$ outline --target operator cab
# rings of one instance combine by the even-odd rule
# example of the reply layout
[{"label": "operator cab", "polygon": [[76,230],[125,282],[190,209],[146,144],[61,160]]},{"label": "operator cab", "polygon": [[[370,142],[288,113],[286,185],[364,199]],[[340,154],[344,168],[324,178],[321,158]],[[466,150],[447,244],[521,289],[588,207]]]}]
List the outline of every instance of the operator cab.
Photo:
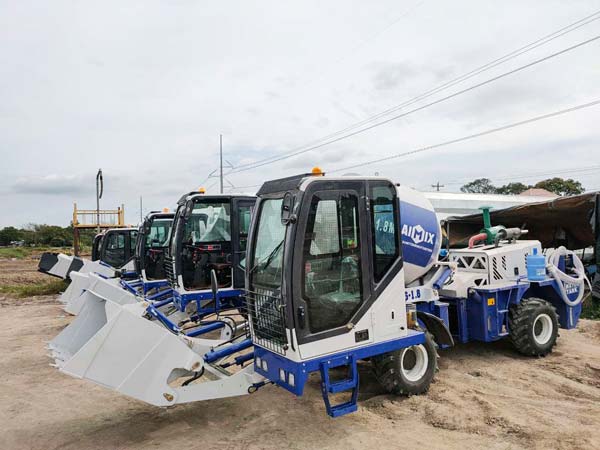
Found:
[{"label": "operator cab", "polygon": [[256,197],[233,195],[206,195],[197,191],[183,196],[179,201],[173,224],[173,230],[165,266],[168,279],[175,290],[175,301],[183,311],[192,300],[199,311],[205,300],[212,300],[211,275],[213,271],[216,275],[220,298],[241,297],[244,285],[246,243]]},{"label": "operator cab", "polygon": [[140,232],[136,247],[136,272],[146,281],[164,280],[166,278],[165,271],[165,254],[168,248],[173,221],[175,214],[166,212],[150,212],[145,218],[140,228]]},{"label": "operator cab", "polygon": [[92,261],[99,260],[108,265],[114,268],[122,268],[128,265],[129,262],[132,262],[134,256],[138,233],[138,228],[117,228],[108,230],[95,236],[92,246]]},{"label": "operator cab", "polygon": [[[308,174],[265,183],[259,192],[258,215],[254,229],[254,240],[250,251],[249,290],[264,299],[269,297],[285,306],[287,327],[293,329],[293,335],[287,336],[282,325],[264,324],[259,319],[255,324],[255,330],[268,339],[267,332],[278,328],[280,332],[275,341],[286,342],[280,349],[283,353],[294,342],[300,344],[300,357],[311,357],[328,350],[323,346],[321,351],[312,343],[321,340],[348,338],[360,342],[373,341],[373,333],[367,329],[358,331],[354,329],[391,280],[403,268],[398,230],[399,216],[396,188],[390,181],[381,179],[359,180],[347,177],[333,180]],[[398,326],[406,327],[401,321],[401,314],[397,314]],[[284,266],[283,260],[292,262]]]}]

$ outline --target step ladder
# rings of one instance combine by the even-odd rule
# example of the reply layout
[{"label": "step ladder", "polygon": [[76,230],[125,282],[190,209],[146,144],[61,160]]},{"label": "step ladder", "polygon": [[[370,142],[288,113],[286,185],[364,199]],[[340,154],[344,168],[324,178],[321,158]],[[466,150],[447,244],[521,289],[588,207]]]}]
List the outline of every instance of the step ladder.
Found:
[{"label": "step ladder", "polygon": [[[320,363],[321,383],[321,391],[328,415],[334,418],[357,411],[357,406],[359,379],[356,356],[352,355],[325,360]],[[330,380],[329,369],[345,366],[349,367],[349,378],[333,382]],[[350,400],[340,404],[332,405],[328,395],[347,391],[351,391]]]}]

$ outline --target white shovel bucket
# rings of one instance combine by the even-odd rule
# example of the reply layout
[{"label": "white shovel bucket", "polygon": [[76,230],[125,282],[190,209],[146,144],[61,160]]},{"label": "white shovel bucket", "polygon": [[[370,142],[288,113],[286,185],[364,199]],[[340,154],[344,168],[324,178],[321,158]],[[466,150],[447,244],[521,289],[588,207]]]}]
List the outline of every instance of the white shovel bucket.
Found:
[{"label": "white shovel bucket", "polygon": [[121,286],[119,278],[105,278],[95,273],[91,273],[82,276],[87,276],[87,285],[84,292],[82,290],[79,296],[75,296],[68,301],[65,306],[65,311],[73,315],[78,315],[86,301],[91,297],[85,293],[91,291],[93,296],[103,300],[108,300],[119,305],[132,304],[143,299],[126,290]]},{"label": "white shovel bucket", "polygon": [[100,330],[115,313],[120,305],[135,303],[140,299],[126,290],[122,289],[117,279],[105,279],[96,274],[88,274],[88,287],[78,296],[70,300],[65,306],[65,311],[78,316],[64,330],[49,343],[48,347],[51,351],[59,366],[73,355],[86,344],[88,340]]},{"label": "white shovel bucket", "polygon": [[59,301],[66,305],[71,301],[83,294],[83,292],[89,288],[90,283],[90,279],[87,273],[71,272],[70,276],[71,282],[66,289],[60,296]]},{"label": "white shovel bucket", "polygon": [[106,277],[115,277],[115,269],[107,264],[100,261],[92,261],[83,259],[84,264],[78,272],[83,273],[93,273],[100,274]]},{"label": "white shovel bucket", "polygon": [[[129,396],[157,406],[165,406],[194,401],[248,394],[250,388],[263,381],[262,377],[254,372],[252,364],[232,374],[219,367],[204,362],[203,356],[215,346],[225,344],[224,340],[195,338],[174,334],[159,323],[145,318],[147,304],[143,302],[122,306],[104,301],[106,322],[92,337],[84,336],[90,329],[80,330],[79,336],[64,336],[70,340],[60,351],[54,350],[57,365],[62,372],[75,377],[89,380]],[[178,386],[168,384],[184,376],[191,377],[203,370],[210,381]],[[88,309],[103,308],[102,302],[87,302],[77,320],[85,315]],[[80,337],[87,338],[85,344],[78,348],[72,343]],[[94,311],[94,317],[101,317],[102,313]]]}]

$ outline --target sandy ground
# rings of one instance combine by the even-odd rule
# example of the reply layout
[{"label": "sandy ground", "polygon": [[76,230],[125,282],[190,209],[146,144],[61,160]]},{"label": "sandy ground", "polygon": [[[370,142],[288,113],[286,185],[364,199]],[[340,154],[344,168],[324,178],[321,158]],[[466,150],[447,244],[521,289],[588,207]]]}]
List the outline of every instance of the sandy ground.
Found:
[{"label": "sandy ground", "polygon": [[[518,356],[507,342],[491,344],[472,344],[441,352],[440,369],[428,395],[400,398],[384,395],[371,374],[367,363],[361,367],[361,393],[358,413],[331,420],[325,412],[319,390],[318,376],[313,377],[304,397],[298,398],[271,385],[250,396],[204,402],[167,409],[160,409],[118,395],[101,387],[63,375],[49,365],[43,344],[58,333],[71,319],[65,316],[54,296],[20,300],[0,296],[0,448],[5,449],[260,449],[386,449],[390,448],[509,449],[600,449],[600,322],[582,321],[577,330],[562,331],[555,352],[545,358],[534,359]],[[29,264],[0,262],[0,271],[24,269],[23,277],[38,278]],[[0,282],[6,282],[5,275],[0,275]]]}]

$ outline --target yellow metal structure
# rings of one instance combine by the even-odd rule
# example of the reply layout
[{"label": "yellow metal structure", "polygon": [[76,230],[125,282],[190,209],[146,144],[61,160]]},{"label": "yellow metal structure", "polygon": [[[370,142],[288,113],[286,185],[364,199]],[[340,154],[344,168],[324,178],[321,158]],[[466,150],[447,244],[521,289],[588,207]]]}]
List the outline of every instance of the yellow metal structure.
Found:
[{"label": "yellow metal structure", "polygon": [[86,210],[78,209],[76,203],[74,203],[73,217],[74,243],[74,254],[79,256],[80,246],[80,230],[85,229],[97,229],[104,230],[114,228],[123,228],[127,227],[124,218],[124,205],[122,205],[115,210]]}]

